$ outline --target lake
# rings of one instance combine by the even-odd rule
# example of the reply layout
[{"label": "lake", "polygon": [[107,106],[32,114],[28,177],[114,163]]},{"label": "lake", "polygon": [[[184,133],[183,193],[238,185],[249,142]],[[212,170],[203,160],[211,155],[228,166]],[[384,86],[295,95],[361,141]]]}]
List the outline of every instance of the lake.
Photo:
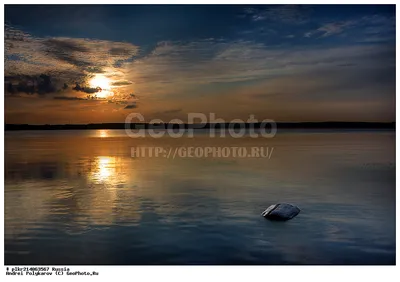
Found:
[{"label": "lake", "polygon": [[[279,131],[274,138],[211,138],[201,131],[193,137],[129,138],[123,130],[62,131],[5,131],[5,264],[63,265],[206,264],[395,264],[395,131],[317,131]],[[197,157],[131,156],[131,148],[154,147],[166,148],[189,147],[267,147],[271,149],[269,157]],[[268,206],[278,202],[294,203],[302,210],[298,216],[287,222],[269,221],[260,215]]]}]

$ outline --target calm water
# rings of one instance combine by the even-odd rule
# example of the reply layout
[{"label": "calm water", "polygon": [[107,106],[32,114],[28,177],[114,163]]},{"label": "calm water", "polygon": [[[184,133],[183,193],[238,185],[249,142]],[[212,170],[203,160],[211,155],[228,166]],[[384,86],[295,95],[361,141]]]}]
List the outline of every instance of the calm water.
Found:
[{"label": "calm water", "polygon": [[[5,132],[5,264],[291,264],[395,264],[395,133],[388,131],[279,133],[274,139],[230,138],[210,138],[200,133],[192,139],[152,138],[133,139],[126,137],[124,131],[113,130],[93,131],[59,131]],[[131,158],[131,146],[162,146],[166,148],[178,146],[242,146],[246,147],[259,146],[274,148],[271,158]],[[292,220],[285,222],[271,222],[260,216],[262,210],[277,202],[290,202],[299,206],[302,212]]]}]

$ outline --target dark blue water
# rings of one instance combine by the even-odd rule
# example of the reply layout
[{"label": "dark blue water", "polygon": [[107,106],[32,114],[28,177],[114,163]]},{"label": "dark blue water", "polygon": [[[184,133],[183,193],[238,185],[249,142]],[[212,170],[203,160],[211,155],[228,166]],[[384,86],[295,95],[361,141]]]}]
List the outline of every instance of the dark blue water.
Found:
[{"label": "dark blue water", "polygon": [[[151,138],[134,139],[126,137],[124,131],[53,131],[49,132],[5,132],[5,264],[74,264],[325,264],[395,264],[395,132],[302,132],[278,134],[274,139],[250,138],[210,138],[201,133],[193,139]],[[174,146],[242,146],[248,148],[255,146],[274,148],[271,158],[173,158],[153,157],[131,158],[131,146],[161,146],[167,148]],[[298,216],[288,222],[271,222],[260,216],[262,210],[277,202],[295,203],[302,210]]]}]

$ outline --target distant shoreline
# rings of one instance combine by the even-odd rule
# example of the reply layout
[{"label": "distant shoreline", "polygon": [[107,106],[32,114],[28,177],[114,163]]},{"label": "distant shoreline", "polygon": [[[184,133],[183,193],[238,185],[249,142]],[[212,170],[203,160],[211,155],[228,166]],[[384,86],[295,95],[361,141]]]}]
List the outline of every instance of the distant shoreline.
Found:
[{"label": "distant shoreline", "polygon": [[[390,129],[395,130],[396,125],[395,122],[384,123],[380,122],[310,122],[288,123],[282,123],[277,123],[277,129]],[[5,124],[5,131],[32,130],[82,130],[105,129],[125,129],[125,123],[100,123],[98,124],[61,124],[55,125],[47,124],[41,125],[19,124]],[[128,128],[135,129],[165,129],[171,127],[176,130],[180,128],[179,126],[183,126],[183,128],[188,129],[192,128],[197,130],[200,129],[228,129],[230,124],[209,124],[170,124],[166,123],[162,124],[136,123],[131,123]],[[251,124],[247,123],[238,124],[231,125],[231,128],[238,129],[243,127],[248,128],[252,126],[257,129],[260,128],[260,123]],[[271,127],[268,126],[267,129]]]}]

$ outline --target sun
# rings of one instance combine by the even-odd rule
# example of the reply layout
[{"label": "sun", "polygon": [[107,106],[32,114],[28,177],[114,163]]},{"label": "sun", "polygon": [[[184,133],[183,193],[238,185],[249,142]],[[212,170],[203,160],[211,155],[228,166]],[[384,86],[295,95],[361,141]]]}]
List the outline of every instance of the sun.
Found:
[{"label": "sun", "polygon": [[99,87],[103,89],[101,90],[109,90],[110,88],[110,80],[106,77],[101,75],[97,75],[94,77],[89,81],[90,87],[94,88]]},{"label": "sun", "polygon": [[102,75],[95,75],[89,82],[89,84],[91,88],[95,88],[100,87],[101,89],[101,91],[97,92],[96,95],[97,97],[102,98],[106,98],[110,96],[113,96],[113,92],[111,90],[111,84],[110,80],[106,77]]}]

